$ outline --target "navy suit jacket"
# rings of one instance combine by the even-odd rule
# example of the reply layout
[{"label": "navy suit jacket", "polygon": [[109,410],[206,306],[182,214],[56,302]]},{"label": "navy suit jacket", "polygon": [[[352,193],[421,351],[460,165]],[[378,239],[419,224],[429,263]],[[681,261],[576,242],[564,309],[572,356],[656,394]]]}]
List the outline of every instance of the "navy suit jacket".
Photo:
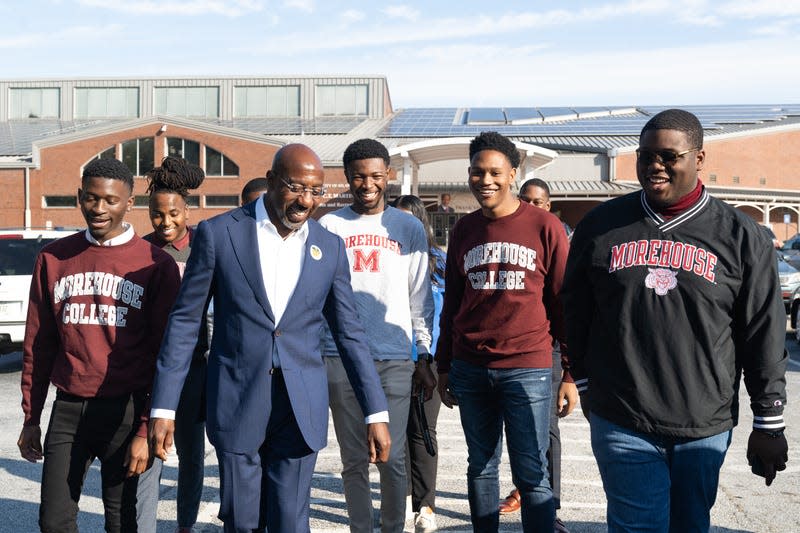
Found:
[{"label": "navy suit jacket", "polygon": [[267,251],[260,258],[256,234],[255,206],[254,202],[201,223],[194,237],[180,292],[171,314],[159,355],[152,399],[152,408],[176,410],[207,300],[214,298],[214,325],[207,372],[207,429],[210,441],[219,450],[236,453],[255,452],[263,443],[271,411],[272,349],[277,350],[291,406],[301,432],[309,448],[316,451],[324,447],[327,441],[328,395],[326,367],[319,350],[321,326],[326,319],[336,341],[351,383],[364,413],[369,414],[387,410],[387,404],[354,303],[345,248],[341,239],[310,219],[303,266],[298,282],[280,322],[276,324],[264,286],[260,261],[272,259]]}]

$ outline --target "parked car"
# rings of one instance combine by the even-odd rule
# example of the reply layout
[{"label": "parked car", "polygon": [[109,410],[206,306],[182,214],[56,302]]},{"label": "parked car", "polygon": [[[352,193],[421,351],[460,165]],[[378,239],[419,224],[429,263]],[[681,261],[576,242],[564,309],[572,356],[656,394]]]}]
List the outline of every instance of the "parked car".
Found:
[{"label": "parked car", "polygon": [[0,234],[0,355],[21,350],[26,320],[31,278],[36,256],[45,245],[61,237],[75,233],[76,229],[47,229],[39,230],[1,229]]},{"label": "parked car", "polygon": [[779,250],[779,253],[783,255],[787,261],[795,267],[800,269],[800,232],[789,239],[783,242],[783,244]]},{"label": "parked car", "polygon": [[793,307],[800,306],[800,270],[794,267],[786,261],[779,254],[778,261],[778,268],[782,295],[787,314],[792,315]]},{"label": "parked car", "polygon": [[795,330],[795,336],[798,342],[800,342],[800,270],[788,263],[779,253],[778,262],[778,266],[782,295],[786,311],[790,319],[790,327]]}]

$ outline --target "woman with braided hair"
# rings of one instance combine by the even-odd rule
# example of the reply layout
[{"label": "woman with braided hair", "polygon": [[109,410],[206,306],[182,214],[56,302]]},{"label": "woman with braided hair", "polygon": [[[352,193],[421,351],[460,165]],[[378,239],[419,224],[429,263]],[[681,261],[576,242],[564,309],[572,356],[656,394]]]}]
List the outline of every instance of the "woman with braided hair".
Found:
[{"label": "woman with braided hair", "polygon": [[[177,533],[189,533],[197,518],[203,488],[205,445],[205,416],[204,394],[209,331],[204,326],[198,334],[198,340],[189,372],[181,394],[179,405],[175,415],[175,444],[179,460],[177,494]],[[191,250],[192,230],[188,225],[189,211],[186,199],[190,190],[195,189],[201,185],[205,176],[202,168],[174,155],[163,158],[161,165],[148,172],[149,217],[154,231],[143,238],[170,254],[175,260],[182,276]],[[140,480],[137,497],[137,520],[140,531],[155,533],[159,483],[162,464],[160,459],[156,458],[153,466]]]},{"label": "woman with braided hair", "polygon": [[190,251],[191,230],[188,226],[189,210],[186,200],[189,190],[195,189],[201,185],[205,176],[203,170],[198,166],[187,162],[180,157],[168,156],[163,159],[161,166],[147,172],[150,218],[154,231],[143,238],[162,248],[174,257],[182,273]]}]

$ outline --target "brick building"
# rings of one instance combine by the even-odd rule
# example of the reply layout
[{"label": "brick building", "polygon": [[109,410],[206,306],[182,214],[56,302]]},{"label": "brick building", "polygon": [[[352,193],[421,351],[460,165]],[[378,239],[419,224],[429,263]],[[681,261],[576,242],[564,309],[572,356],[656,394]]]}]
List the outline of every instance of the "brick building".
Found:
[{"label": "brick building", "polygon": [[[94,157],[115,157],[124,161],[136,175],[136,207],[128,218],[141,234],[149,231],[143,174],[168,154],[178,154],[203,167],[208,178],[190,198],[194,223],[236,206],[242,185],[251,178],[264,175],[277,148],[293,141],[310,145],[320,156],[326,169],[326,209],[350,204],[341,166],[341,155],[347,144],[360,137],[375,137],[388,146],[397,175],[390,187],[390,195],[414,192],[433,208],[442,192],[450,193],[456,211],[469,211],[477,207],[466,186],[467,146],[470,138],[484,130],[500,131],[515,140],[522,156],[518,184],[534,175],[550,182],[554,210],[572,226],[596,203],[637,189],[634,152],[641,127],[660,107],[530,108],[393,108],[385,77],[342,76],[338,77],[262,77],[17,80],[0,81],[0,227],[82,226],[75,198],[82,167]],[[712,193],[738,207],[758,221],[772,225],[779,237],[795,235],[800,211],[800,180],[795,175],[800,163],[800,105],[684,106],[698,116],[705,127],[706,167],[700,177]]]}]

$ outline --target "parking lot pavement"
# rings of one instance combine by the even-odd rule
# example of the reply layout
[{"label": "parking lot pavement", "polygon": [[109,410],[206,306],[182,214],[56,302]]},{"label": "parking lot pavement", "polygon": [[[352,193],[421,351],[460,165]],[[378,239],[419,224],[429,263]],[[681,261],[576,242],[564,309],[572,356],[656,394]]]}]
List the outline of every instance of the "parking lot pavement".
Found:
[{"label": "parking lot pavement", "polygon": [[[800,400],[800,346],[787,335],[787,346],[792,356],[787,373],[789,400],[786,412],[790,450],[790,460],[787,470],[780,473],[771,487],[765,487],[762,479],[751,474],[746,462],[745,451],[751,420],[746,392],[741,390],[742,420],[734,432],[733,441],[722,470],[717,502],[712,512],[712,532],[719,533],[800,531],[800,430],[800,412],[794,407]],[[0,533],[35,532],[41,465],[32,465],[20,459],[15,444],[22,418],[19,406],[19,360],[7,356],[0,359],[0,421],[6,429],[0,444],[0,516],[7,517],[0,522]],[[605,497],[589,443],[589,428],[579,410],[561,423],[563,448],[562,507],[559,515],[573,533],[605,532]],[[471,531],[465,481],[467,455],[457,411],[443,408],[439,420],[439,472],[437,492],[437,519],[440,531]],[[313,532],[348,532],[340,472],[339,451],[331,427],[328,447],[320,453],[313,482],[311,512]],[[206,475],[202,507],[195,531],[199,533],[219,533],[221,524],[216,516],[219,507],[218,472],[215,454],[209,445],[207,452]],[[91,533],[102,530],[102,505],[99,495],[99,469],[95,463],[87,476],[86,496],[81,499],[80,530]],[[176,459],[173,455],[167,463],[162,480],[158,533],[173,533],[175,526]],[[520,532],[519,514],[502,516],[501,532]],[[511,477],[505,456],[501,468],[501,497],[511,490]],[[370,476],[375,507],[379,506],[378,470],[372,466]],[[410,520],[405,531],[414,531]]]}]

